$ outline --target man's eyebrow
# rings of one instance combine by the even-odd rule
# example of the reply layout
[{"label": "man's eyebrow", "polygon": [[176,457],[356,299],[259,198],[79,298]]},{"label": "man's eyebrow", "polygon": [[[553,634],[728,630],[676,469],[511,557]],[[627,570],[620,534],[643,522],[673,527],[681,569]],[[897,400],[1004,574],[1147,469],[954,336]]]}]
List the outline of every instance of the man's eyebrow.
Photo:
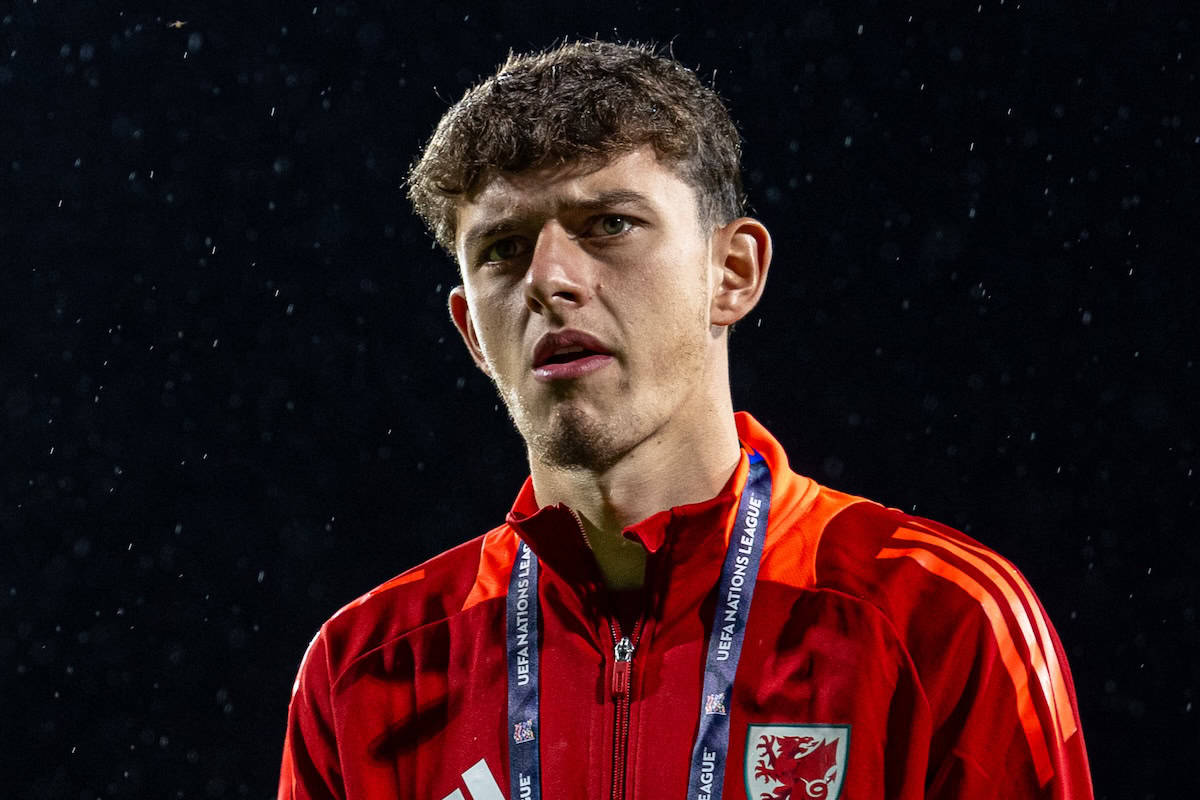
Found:
[{"label": "man's eyebrow", "polygon": [[[652,205],[648,196],[634,190],[614,189],[601,192],[593,196],[576,199],[567,199],[558,203],[558,210],[568,209],[599,210],[620,206],[649,209]],[[469,230],[464,237],[464,248],[470,253],[483,242],[523,228],[528,224],[532,216],[528,214],[516,214]]]},{"label": "man's eyebrow", "polygon": [[634,190],[615,189],[602,192],[591,198],[586,198],[566,203],[567,206],[588,209],[600,209],[615,206],[628,206],[649,207],[651,204],[647,196]]},{"label": "man's eyebrow", "polygon": [[502,235],[521,229],[526,218],[521,216],[511,216],[485,226],[478,226],[468,231],[464,237],[464,248],[468,254],[473,252],[481,243]]}]

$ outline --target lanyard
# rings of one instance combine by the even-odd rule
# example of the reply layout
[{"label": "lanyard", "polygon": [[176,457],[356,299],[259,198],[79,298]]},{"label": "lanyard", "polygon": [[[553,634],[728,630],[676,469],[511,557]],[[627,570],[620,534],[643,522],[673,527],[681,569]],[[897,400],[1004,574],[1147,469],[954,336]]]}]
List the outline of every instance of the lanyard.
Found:
[{"label": "lanyard", "polygon": [[[710,634],[701,701],[699,728],[692,751],[687,800],[717,800],[721,799],[729,738],[729,707],[759,567],[771,498],[772,475],[763,457],[752,450],[749,455],[749,475],[742,495],[718,585],[717,605]],[[510,800],[541,800],[539,744],[538,597],[538,562],[525,542],[521,542],[511,575],[507,602],[508,711],[510,739]]]},{"label": "lanyard", "polygon": [[538,560],[522,540],[512,572],[507,599],[508,713],[512,739],[510,743],[510,800],[540,800],[541,792],[539,747],[538,743],[539,711],[539,664],[538,599]]}]

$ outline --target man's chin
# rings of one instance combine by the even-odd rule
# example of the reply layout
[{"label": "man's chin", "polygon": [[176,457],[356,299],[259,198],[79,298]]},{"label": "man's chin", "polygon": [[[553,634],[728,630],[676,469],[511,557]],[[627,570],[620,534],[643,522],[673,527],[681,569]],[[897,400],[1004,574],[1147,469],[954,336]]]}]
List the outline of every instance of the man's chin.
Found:
[{"label": "man's chin", "polygon": [[546,423],[531,425],[529,430],[521,430],[532,457],[546,466],[561,469],[582,469],[595,472],[603,472],[620,460],[627,448],[623,447],[623,440],[629,432],[629,426],[600,416],[593,411],[571,404],[557,408]]}]

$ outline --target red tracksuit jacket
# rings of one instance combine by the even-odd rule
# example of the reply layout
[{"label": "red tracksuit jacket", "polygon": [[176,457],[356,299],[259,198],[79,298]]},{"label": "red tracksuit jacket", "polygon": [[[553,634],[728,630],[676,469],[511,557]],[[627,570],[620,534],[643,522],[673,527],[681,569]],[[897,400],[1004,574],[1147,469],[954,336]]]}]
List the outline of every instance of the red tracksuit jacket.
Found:
[{"label": "red tracksuit jacket", "polygon": [[[505,524],[404,573],[343,608],[322,627],[304,656],[290,706],[278,797],[408,800],[499,800],[509,793],[505,599],[520,536],[541,563],[539,593],[542,627],[540,749],[545,800],[668,799],[685,797],[719,574],[748,470],[746,455],[724,491],[710,501],[660,512],[629,529],[649,551],[645,589],[632,611],[622,615],[606,591],[573,514],[563,506],[538,508],[527,480]],[[782,447],[751,416],[737,414],[740,441],[764,455],[774,478],[766,538],[732,701],[723,797],[752,800],[969,798],[1090,799],[1092,792],[1072,682],[1063,649],[1027,582],[1009,562],[955,530],[828,489],[790,471]],[[614,643],[623,635],[635,643],[628,682],[614,679]]]}]

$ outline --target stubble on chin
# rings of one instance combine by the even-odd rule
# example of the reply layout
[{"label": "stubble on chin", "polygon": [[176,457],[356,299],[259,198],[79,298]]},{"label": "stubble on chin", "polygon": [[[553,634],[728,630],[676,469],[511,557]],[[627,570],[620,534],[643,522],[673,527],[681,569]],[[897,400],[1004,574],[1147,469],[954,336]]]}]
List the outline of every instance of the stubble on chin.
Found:
[{"label": "stubble on chin", "polygon": [[521,430],[531,458],[552,469],[569,470],[584,470],[597,473],[606,471],[618,462],[630,446],[625,440],[636,426],[623,415],[621,419],[601,420],[575,404],[565,403],[553,411],[549,420],[541,425],[533,425]]},{"label": "stubble on chin", "polygon": [[[489,372],[498,394],[503,401],[511,421],[525,442],[530,460],[549,468],[559,470],[582,470],[602,472],[615,465],[632,445],[623,443],[637,427],[632,424],[636,415],[628,409],[607,419],[595,411],[584,407],[582,398],[573,396],[574,390],[565,387],[557,392],[557,396],[549,400],[550,408],[534,409],[521,395],[516,386],[495,377],[506,373],[489,361]],[[627,397],[630,387],[624,380],[618,390],[620,395]]]},{"label": "stubble on chin", "polygon": [[584,406],[577,398],[558,397],[548,412],[536,413],[525,405],[515,391],[497,385],[513,423],[526,443],[530,459],[548,468],[559,470],[582,470],[602,472],[615,465],[633,444],[626,441],[636,429],[631,408],[620,414],[607,418]]}]

